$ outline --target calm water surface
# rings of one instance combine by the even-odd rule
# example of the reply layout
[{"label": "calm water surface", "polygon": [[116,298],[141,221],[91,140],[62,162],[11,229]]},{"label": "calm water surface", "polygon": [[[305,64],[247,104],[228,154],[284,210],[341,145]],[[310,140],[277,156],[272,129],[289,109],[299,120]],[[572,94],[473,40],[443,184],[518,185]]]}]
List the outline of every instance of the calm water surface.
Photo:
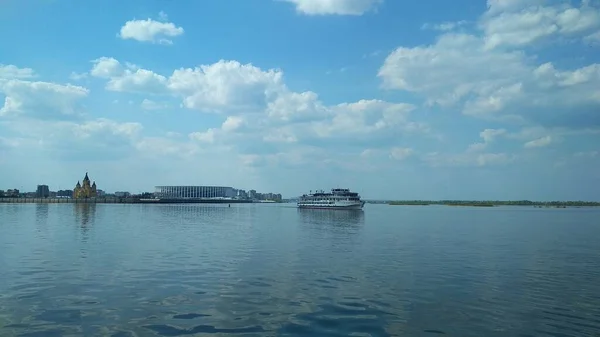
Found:
[{"label": "calm water surface", "polygon": [[0,336],[177,336],[205,334],[263,336],[600,336],[600,209],[542,209],[511,207],[481,208],[366,205],[364,212],[301,210],[285,205],[242,205],[230,207],[195,205],[29,205],[0,204]]}]

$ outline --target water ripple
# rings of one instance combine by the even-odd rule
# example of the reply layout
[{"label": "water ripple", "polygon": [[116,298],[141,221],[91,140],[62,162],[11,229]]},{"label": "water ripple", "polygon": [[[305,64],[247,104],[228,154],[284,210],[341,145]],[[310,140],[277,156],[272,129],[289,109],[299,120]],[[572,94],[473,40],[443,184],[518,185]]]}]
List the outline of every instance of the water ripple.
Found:
[{"label": "water ripple", "polygon": [[193,205],[0,205],[0,329],[1,336],[178,336],[208,334],[259,336],[587,336],[600,335],[600,248],[594,238],[600,237],[599,211],[560,213],[549,211],[524,212],[520,207],[470,211],[466,209],[370,206],[365,212],[348,213],[303,211],[274,205],[243,205],[232,207]]}]

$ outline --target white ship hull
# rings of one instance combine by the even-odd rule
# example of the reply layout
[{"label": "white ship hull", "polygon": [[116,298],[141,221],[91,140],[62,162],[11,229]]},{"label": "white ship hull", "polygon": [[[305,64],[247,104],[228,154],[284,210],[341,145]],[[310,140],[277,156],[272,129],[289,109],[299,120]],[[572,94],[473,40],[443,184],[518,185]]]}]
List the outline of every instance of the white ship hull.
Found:
[{"label": "white ship hull", "polygon": [[298,199],[297,206],[298,208],[311,209],[342,209],[359,210],[363,208],[365,202],[361,200],[360,196],[357,192],[352,192],[346,188],[334,188],[329,192],[325,192],[322,190],[307,195],[305,194]]},{"label": "white ship hull", "polygon": [[298,208],[309,209],[340,209],[359,210],[363,208],[365,201],[355,202],[349,202],[339,201],[332,204],[326,203],[308,203],[298,202],[297,205]]}]

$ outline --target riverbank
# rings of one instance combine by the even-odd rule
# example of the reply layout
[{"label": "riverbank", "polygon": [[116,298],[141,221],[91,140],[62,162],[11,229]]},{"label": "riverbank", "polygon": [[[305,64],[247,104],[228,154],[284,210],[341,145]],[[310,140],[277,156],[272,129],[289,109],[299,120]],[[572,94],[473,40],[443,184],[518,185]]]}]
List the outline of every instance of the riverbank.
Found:
[{"label": "riverbank", "polygon": [[556,201],[546,202],[522,200],[524,201],[471,201],[451,200],[433,201],[411,200],[392,201],[388,202],[388,205],[402,206],[419,206],[436,205],[457,206],[480,207],[511,206],[530,206],[538,208],[555,208],[578,207],[596,207],[600,206],[600,202],[580,201]]},{"label": "riverbank", "polygon": [[45,204],[71,203],[96,204],[224,204],[247,203],[253,203],[253,200],[227,199],[144,199],[138,198],[101,197],[97,198],[80,199],[64,198],[0,198],[0,203],[15,203],[22,204],[26,203]]}]

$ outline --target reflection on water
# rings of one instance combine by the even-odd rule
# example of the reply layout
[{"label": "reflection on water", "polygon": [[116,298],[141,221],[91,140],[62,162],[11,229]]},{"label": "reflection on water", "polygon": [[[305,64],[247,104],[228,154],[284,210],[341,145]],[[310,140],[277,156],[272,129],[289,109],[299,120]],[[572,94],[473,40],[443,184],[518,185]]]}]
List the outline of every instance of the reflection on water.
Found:
[{"label": "reflection on water", "polygon": [[335,243],[334,246],[340,245],[342,247],[354,243],[354,239],[349,239],[347,235],[341,234],[357,235],[364,225],[365,217],[363,210],[339,210],[317,209],[302,209],[298,208],[297,213],[303,226],[311,230],[306,233],[315,237],[323,237],[324,234]]},{"label": "reflection on water", "polygon": [[74,203],[73,206],[74,217],[76,222],[80,229],[81,235],[81,240],[85,242],[88,240],[89,232],[94,225],[96,217],[96,209],[97,205],[94,203]]},{"label": "reflection on water", "polygon": [[237,215],[241,212],[247,212],[250,208],[244,208],[234,205],[228,208],[228,204],[217,204],[213,205],[209,204],[165,204],[163,205],[143,205],[143,207],[154,214],[158,213],[166,219],[203,219],[201,218],[207,219],[218,220],[230,217],[233,215]]},{"label": "reflection on water", "polygon": [[303,221],[307,223],[321,224],[325,224],[337,226],[355,226],[364,224],[364,210],[339,210],[317,209],[306,209],[298,208],[297,211]]},{"label": "reflection on water", "polygon": [[35,205],[36,211],[35,209],[36,218],[36,222],[39,224],[45,224],[47,221],[49,213],[49,205],[47,204],[37,204]]},{"label": "reflection on water", "polygon": [[600,210],[563,213],[545,209],[533,212],[439,208],[370,206],[367,211],[313,210],[255,205],[121,205],[67,204],[0,206],[0,336],[176,336],[210,334],[256,336],[436,336],[594,336],[600,333],[600,247],[597,243],[600,232],[597,222]]},{"label": "reflection on water", "polygon": [[96,207],[97,207],[95,203],[74,203],[73,206],[76,221],[79,223],[82,229],[87,229],[93,225],[95,219]]}]

